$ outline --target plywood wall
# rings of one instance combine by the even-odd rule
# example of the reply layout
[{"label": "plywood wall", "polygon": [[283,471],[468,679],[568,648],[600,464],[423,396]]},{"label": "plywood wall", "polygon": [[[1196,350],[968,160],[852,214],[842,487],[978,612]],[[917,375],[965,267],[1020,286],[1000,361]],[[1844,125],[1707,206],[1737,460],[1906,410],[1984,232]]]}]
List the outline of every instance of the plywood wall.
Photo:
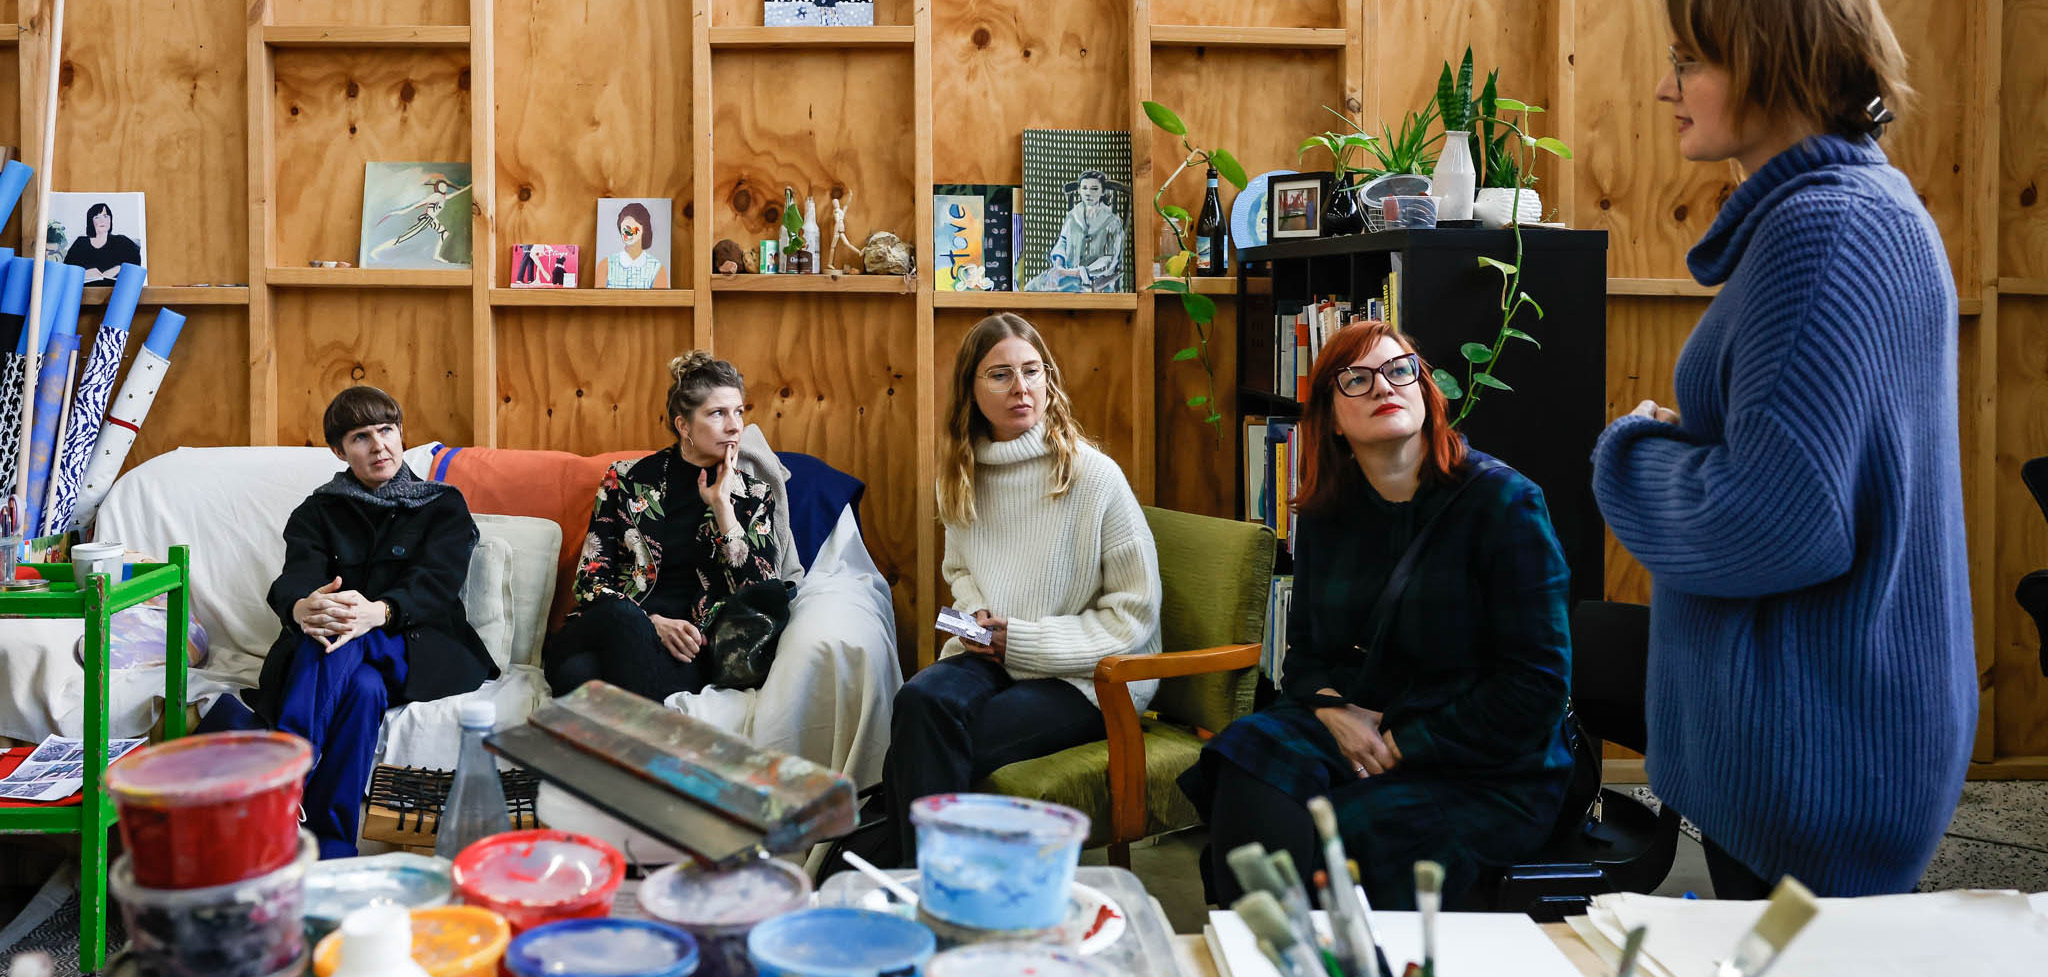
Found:
[{"label": "plywood wall", "polygon": [[[894,592],[907,661],[927,650],[938,552],[925,451],[950,392],[947,370],[957,339],[986,309],[934,307],[932,295],[822,282],[766,294],[709,275],[707,249],[721,237],[751,243],[771,234],[785,184],[820,200],[851,194],[853,238],[879,228],[927,242],[925,181],[1019,183],[1025,127],[1133,129],[1141,193],[1169,175],[1181,148],[1144,125],[1135,102],[1151,97],[1179,109],[1201,144],[1230,147],[1252,172],[1324,166],[1294,154],[1301,137],[1336,125],[1323,104],[1394,124],[1432,92],[1439,65],[1472,47],[1481,70],[1500,67],[1503,90],[1551,109],[1534,126],[1571,142],[1578,159],[1538,170],[1548,210],[1611,235],[1607,402],[1616,414],[1644,397],[1671,398],[1671,364],[1710,295],[1690,282],[1684,257],[1741,179],[1732,167],[1680,159],[1667,111],[1654,100],[1668,34],[1658,0],[1130,0],[880,0],[877,21],[902,30],[866,47],[760,44],[758,0],[71,0],[54,177],[58,189],[144,190],[149,198],[152,295],[191,314],[178,361],[134,458],[182,445],[317,441],[318,408],[336,386],[361,379],[389,386],[407,401],[412,436],[589,452],[658,447],[667,358],[706,343],[746,371],[756,417],[779,447],[811,451],[869,483],[863,526]],[[2048,202],[2048,63],[2035,54],[2048,30],[2048,0],[1886,0],[1921,96],[1885,143],[1941,226],[1960,294],[1966,495],[1988,724],[1980,758],[2048,757],[2048,698],[2033,625],[2010,599],[2019,577],[2048,564],[2048,523],[2016,478],[2020,463],[2048,450]],[[1175,304],[1144,296],[1116,308],[1029,309],[1067,368],[1081,422],[1154,502],[1195,511],[1235,514],[1235,430],[1209,428],[1184,402],[1204,389],[1198,371],[1171,358],[1195,333]],[[363,162],[399,159],[471,160],[478,180],[478,273],[369,280],[306,275],[307,260],[355,258]],[[511,243],[568,242],[594,249],[597,197],[672,198],[671,294],[534,301],[501,291]],[[19,41],[0,43],[1,144],[34,144],[43,0],[21,0]],[[473,25],[469,42],[267,47],[265,25]],[[1225,294],[1211,341],[1223,413],[1234,420],[1234,300]],[[1648,578],[1619,547],[1610,547],[1607,592],[1640,600]],[[1337,45],[1286,34],[1231,36],[1231,28],[1337,30]],[[1221,29],[1212,43],[1153,38],[1154,26]],[[1166,199],[1194,209],[1201,179],[1191,174]],[[1140,198],[1140,272],[1157,242]],[[247,291],[201,292],[184,286],[254,283]]]}]

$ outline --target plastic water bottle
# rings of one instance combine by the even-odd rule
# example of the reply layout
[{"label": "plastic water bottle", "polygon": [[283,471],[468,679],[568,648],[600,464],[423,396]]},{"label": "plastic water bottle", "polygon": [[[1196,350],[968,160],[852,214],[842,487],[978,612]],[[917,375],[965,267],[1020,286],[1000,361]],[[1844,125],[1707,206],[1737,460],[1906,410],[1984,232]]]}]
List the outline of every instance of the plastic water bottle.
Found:
[{"label": "plastic water bottle", "polygon": [[331,977],[429,977],[429,972],[411,957],[412,937],[410,915],[405,909],[390,904],[379,904],[355,910],[345,917],[340,926],[341,939],[339,961]]},{"label": "plastic water bottle", "polygon": [[471,699],[461,703],[458,711],[462,740],[453,782],[438,826],[435,855],[452,860],[466,847],[477,840],[511,830],[509,814],[496,764],[484,745],[483,739],[491,733],[496,717],[495,703],[487,700]]}]

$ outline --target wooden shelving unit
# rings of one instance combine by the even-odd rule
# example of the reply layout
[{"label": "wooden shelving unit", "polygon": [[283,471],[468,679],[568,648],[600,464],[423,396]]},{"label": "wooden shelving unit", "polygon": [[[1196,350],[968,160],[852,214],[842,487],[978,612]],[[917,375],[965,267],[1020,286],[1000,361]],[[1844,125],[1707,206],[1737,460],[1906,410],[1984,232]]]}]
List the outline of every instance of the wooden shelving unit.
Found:
[{"label": "wooden shelving unit", "polygon": [[1088,310],[1135,311],[1139,306],[1137,293],[992,292],[972,291],[942,291],[934,293],[935,305],[940,308],[996,310],[1013,309],[1036,310]]},{"label": "wooden shelving unit", "polygon": [[472,269],[416,269],[306,268],[273,267],[266,269],[265,279],[268,285],[309,288],[469,288],[475,276]]},{"label": "wooden shelving unit", "polygon": [[[138,304],[144,306],[247,306],[249,291],[247,286],[144,286]],[[99,306],[107,304],[112,289],[90,288],[84,292],[83,304],[87,306]]]},{"label": "wooden shelving unit", "polygon": [[1152,45],[1166,47],[1191,47],[1297,49],[1342,49],[1352,42],[1349,32],[1343,29],[1323,28],[1280,28],[1153,25],[1149,31]]},{"label": "wooden shelving unit", "polygon": [[487,294],[492,307],[606,308],[615,309],[646,308],[686,308],[694,305],[696,294],[692,289],[607,289],[603,288],[523,289],[492,287]]},{"label": "wooden shelving unit", "polygon": [[918,280],[915,276],[754,274],[736,275],[714,274],[711,279],[712,292],[912,294],[918,290]]},{"label": "wooden shelving unit", "polygon": [[912,26],[875,26],[871,27],[714,27],[710,29],[710,47],[715,49],[816,47],[832,49],[895,48],[910,49],[916,44],[916,28]]},{"label": "wooden shelving unit", "polygon": [[472,39],[470,26],[368,26],[334,25],[271,25],[263,28],[263,42],[274,48],[311,48],[334,47],[357,48],[468,48]]}]

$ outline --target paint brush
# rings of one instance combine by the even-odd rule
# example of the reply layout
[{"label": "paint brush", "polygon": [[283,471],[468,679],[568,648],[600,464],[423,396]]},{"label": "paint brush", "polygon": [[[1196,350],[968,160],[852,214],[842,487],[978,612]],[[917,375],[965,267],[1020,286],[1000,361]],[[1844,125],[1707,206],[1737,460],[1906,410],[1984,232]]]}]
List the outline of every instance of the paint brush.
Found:
[{"label": "paint brush", "polygon": [[1316,936],[1312,921],[1308,892],[1303,885],[1290,853],[1283,850],[1269,854],[1267,860],[1280,880],[1284,890],[1280,895],[1281,902],[1302,938],[1314,943]]},{"label": "paint brush", "polygon": [[1350,971],[1372,977],[1394,977],[1383,951],[1373,937],[1363,901],[1354,887],[1342,840],[1338,833],[1336,815],[1328,798],[1319,796],[1308,801],[1307,807],[1323,844],[1332,902],[1325,907],[1331,913],[1331,923],[1339,958]]},{"label": "paint brush", "polygon": [[1750,932],[1743,937],[1732,958],[1718,963],[1717,977],[1759,977],[1768,970],[1785,948],[1812,919],[1820,908],[1811,890],[1787,875],[1777,885],[1764,912]]},{"label": "paint brush", "polygon": [[861,856],[848,850],[841,853],[847,863],[875,882],[883,889],[906,905],[915,908],[919,902],[917,894],[912,892],[882,870]]},{"label": "paint brush", "polygon": [[1616,972],[1616,977],[1633,977],[1647,930],[1646,926],[1639,925],[1628,931]]},{"label": "paint brush", "polygon": [[1416,890],[1415,899],[1420,918],[1422,937],[1422,950],[1421,977],[1434,977],[1434,953],[1436,945],[1436,922],[1442,899],[1442,889],[1445,871],[1441,864],[1428,860],[1415,862],[1414,869]]},{"label": "paint brush", "polygon": [[1269,892],[1255,891],[1233,903],[1232,908],[1257,937],[1272,944],[1285,963],[1282,972],[1297,977],[1319,977],[1324,971],[1315,947],[1301,941],[1294,931],[1278,900]]}]

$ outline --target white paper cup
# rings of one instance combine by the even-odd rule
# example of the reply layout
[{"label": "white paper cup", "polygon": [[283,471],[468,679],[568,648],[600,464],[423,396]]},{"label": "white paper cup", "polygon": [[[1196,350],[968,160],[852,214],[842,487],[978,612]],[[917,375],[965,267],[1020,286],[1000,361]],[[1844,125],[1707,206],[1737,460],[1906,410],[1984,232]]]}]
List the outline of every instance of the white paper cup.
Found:
[{"label": "white paper cup", "polygon": [[108,573],[117,584],[120,579],[125,549],[121,544],[110,542],[73,544],[70,551],[74,570],[74,582],[82,587],[91,573]]}]

